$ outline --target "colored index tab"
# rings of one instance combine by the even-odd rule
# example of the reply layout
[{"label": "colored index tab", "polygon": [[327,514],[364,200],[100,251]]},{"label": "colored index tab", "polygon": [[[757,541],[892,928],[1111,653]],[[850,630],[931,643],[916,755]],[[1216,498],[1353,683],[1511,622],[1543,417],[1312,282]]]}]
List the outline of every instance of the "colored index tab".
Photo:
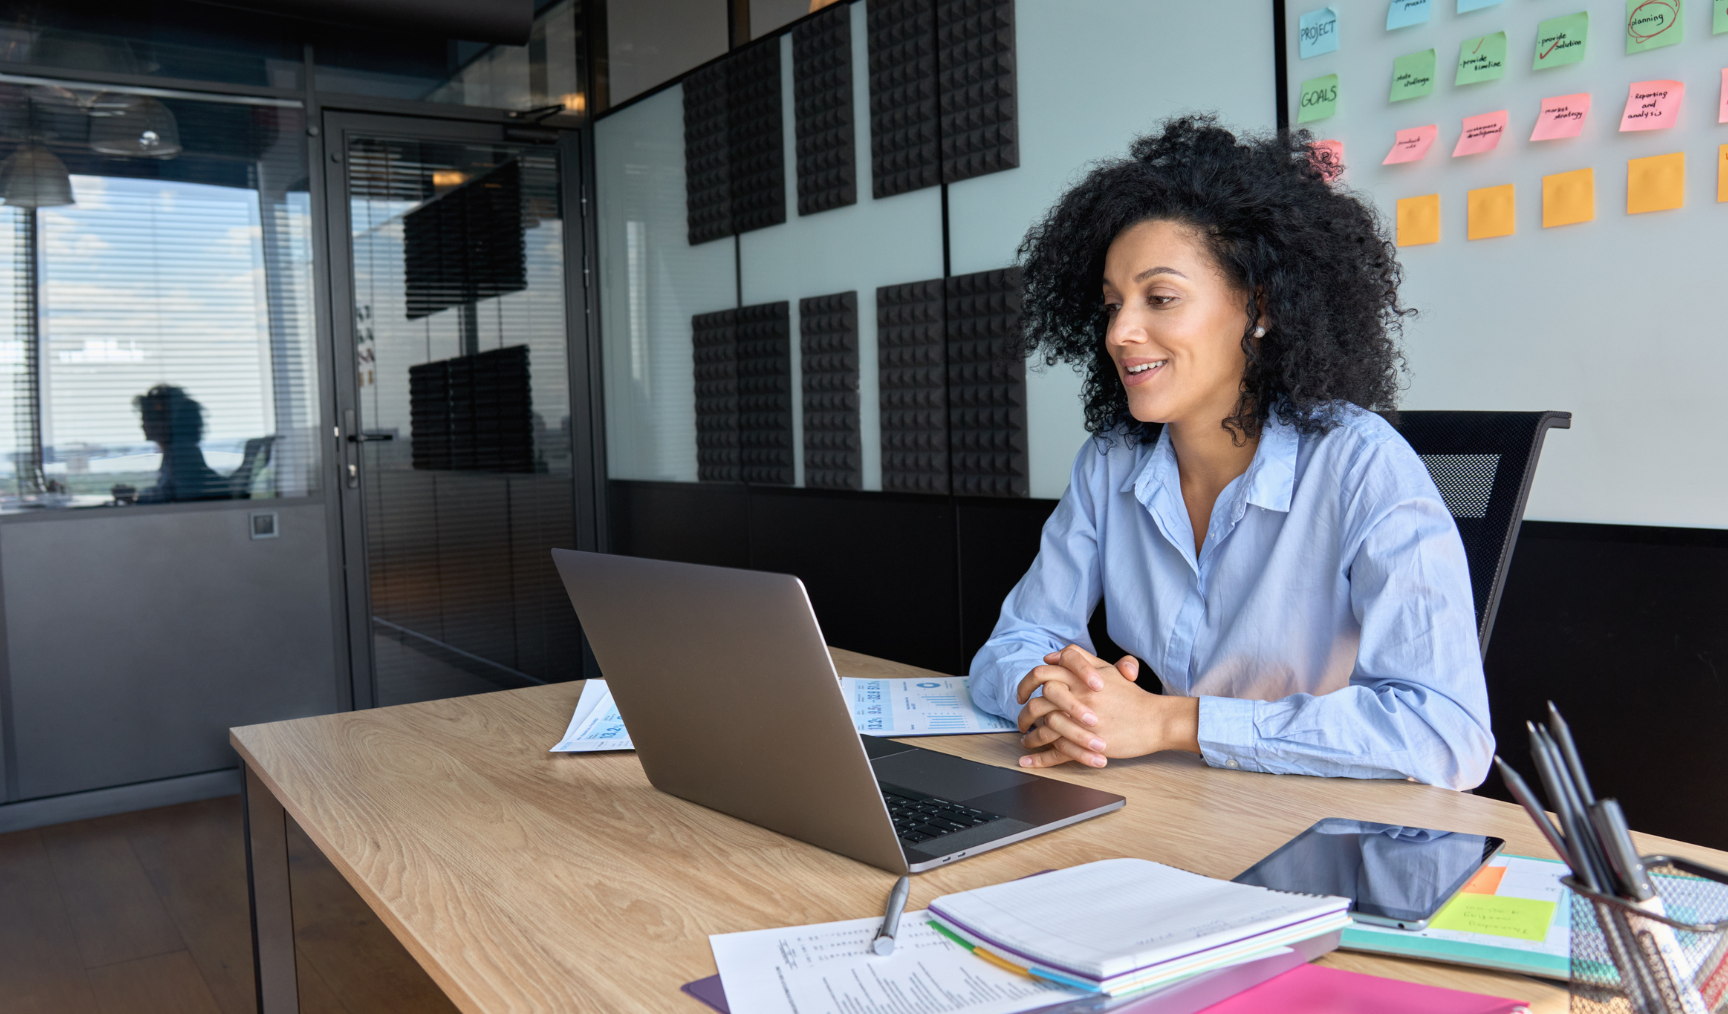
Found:
[{"label": "colored index tab", "polygon": [[1454,85],[1474,84],[1498,79],[1504,75],[1507,47],[1507,35],[1502,31],[1466,40],[1461,44]]},{"label": "colored index tab", "polygon": [[1677,122],[1684,91],[1684,83],[1672,80],[1653,80],[1632,83],[1619,129],[1623,132],[1662,129],[1673,126]]},{"label": "colored index tab", "polygon": [[1627,214],[1638,214],[1655,211],[1677,209],[1683,206],[1685,168],[1683,152],[1628,160]]},{"label": "colored index tab", "polygon": [[1544,941],[1557,903],[1509,896],[1461,893],[1448,902],[1429,924],[1432,928],[1505,937],[1534,942]]},{"label": "colored index tab", "polygon": [[1391,0],[1385,27],[1388,31],[1419,24],[1425,23],[1429,20],[1431,11],[1430,0]]},{"label": "colored index tab", "polygon": [[[1515,215],[1514,184],[1470,190],[1467,195],[1467,239],[1474,240],[1512,235],[1515,231]],[[1471,883],[1462,890],[1468,893],[1494,895],[1501,877],[1497,876],[1484,884]],[[1489,867],[1483,869],[1497,869],[1503,872],[1506,867]]]},{"label": "colored index tab", "polygon": [[1299,19],[1299,58],[1304,59],[1336,51],[1339,47],[1337,12],[1331,6],[1303,13]]},{"label": "colored index tab", "polygon": [[1437,124],[1397,131],[1394,144],[1382,164],[1386,165],[1410,162],[1422,159],[1427,153],[1437,136],[1438,130]]},{"label": "colored index tab", "polygon": [[1492,150],[1498,145],[1508,121],[1508,111],[1502,110],[1495,112],[1468,117],[1463,120],[1463,130],[1452,154],[1453,157],[1477,154]]},{"label": "colored index tab", "polygon": [[1679,43],[1683,38],[1683,23],[1681,17],[1682,0],[1626,0],[1625,37],[1625,53],[1632,54]]},{"label": "colored index tab", "polygon": [[1548,228],[1592,221],[1594,217],[1594,199],[1593,168],[1586,168],[1570,172],[1545,176],[1543,180],[1543,227]]},{"label": "colored index tab", "polygon": [[1401,247],[1437,243],[1440,238],[1440,194],[1432,194],[1398,200],[1396,209],[1397,227],[1396,246]]},{"label": "colored index tab", "polygon": [[1303,81],[1299,90],[1299,124],[1327,118],[1335,115],[1339,93],[1339,78],[1336,73]]},{"label": "colored index tab", "polygon": [[1530,140],[1537,141],[1575,137],[1579,135],[1591,104],[1591,97],[1588,92],[1548,98],[1542,101],[1538,118]]},{"label": "colored index tab", "polygon": [[1462,14],[1498,5],[1502,0],[1457,0],[1457,13]]},{"label": "colored index tab", "polygon": [[1396,102],[1426,96],[1433,91],[1437,59],[1436,51],[1433,48],[1399,57],[1394,62],[1389,101]]},{"label": "colored index tab", "polygon": [[1589,18],[1588,11],[1545,20],[1539,24],[1533,69],[1539,70],[1581,62],[1584,56],[1588,30]]}]

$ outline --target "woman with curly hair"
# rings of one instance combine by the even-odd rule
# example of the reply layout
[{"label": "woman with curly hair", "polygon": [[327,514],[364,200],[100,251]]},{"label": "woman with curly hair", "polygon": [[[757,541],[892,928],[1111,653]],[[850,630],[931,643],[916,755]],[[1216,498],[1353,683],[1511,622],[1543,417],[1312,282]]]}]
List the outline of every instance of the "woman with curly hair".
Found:
[{"label": "woman with curly hair", "polygon": [[[1128,158],[1099,164],[1030,231],[1022,246],[1025,352],[1083,368],[1088,441],[1075,460],[1068,489],[1044,528],[1039,556],[1005,602],[998,625],[971,665],[973,696],[984,708],[1019,720],[1029,768],[1183,749],[1231,769],[1369,778],[1401,778],[1465,789],[1484,779],[1493,747],[1466,557],[1456,527],[1421,459],[1375,410],[1393,409],[1401,358],[1395,340],[1407,311],[1398,301],[1399,266],[1374,210],[1330,181],[1330,168],[1313,159],[1307,133],[1237,138],[1209,117],[1184,117],[1135,142]],[[1092,653],[1086,624],[1102,599],[1111,639],[1132,653],[1112,666]],[[1152,667],[1164,693],[1140,690],[1137,657]]]}]

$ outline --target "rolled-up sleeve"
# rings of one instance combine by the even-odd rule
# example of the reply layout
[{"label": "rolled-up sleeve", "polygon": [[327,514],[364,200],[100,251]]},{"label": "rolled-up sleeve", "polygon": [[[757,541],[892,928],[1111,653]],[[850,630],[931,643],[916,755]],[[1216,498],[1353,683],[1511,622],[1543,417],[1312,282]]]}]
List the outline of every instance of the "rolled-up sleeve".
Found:
[{"label": "rolled-up sleeve", "polygon": [[1086,626],[1102,594],[1095,506],[1098,491],[1093,486],[1104,478],[1104,458],[1089,440],[1076,457],[1067,491],[1042,529],[1039,552],[1030,568],[1009,594],[990,638],[973,659],[970,668],[970,692],[974,702],[987,711],[1010,719],[1018,717],[1017,684],[1050,653],[1073,643],[1094,650]]}]

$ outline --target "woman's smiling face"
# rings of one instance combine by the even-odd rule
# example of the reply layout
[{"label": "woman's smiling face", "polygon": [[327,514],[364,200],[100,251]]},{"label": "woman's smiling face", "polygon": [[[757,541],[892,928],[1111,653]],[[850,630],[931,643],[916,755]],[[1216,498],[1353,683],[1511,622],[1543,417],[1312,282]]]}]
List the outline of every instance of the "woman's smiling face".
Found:
[{"label": "woman's smiling face", "polygon": [[1121,231],[1107,250],[1102,289],[1109,316],[1105,342],[1127,394],[1130,413],[1136,420],[1152,423],[1215,426],[1235,412],[1247,359],[1241,344],[1249,324],[1244,293],[1231,283],[1191,226],[1165,220],[1147,220]]}]

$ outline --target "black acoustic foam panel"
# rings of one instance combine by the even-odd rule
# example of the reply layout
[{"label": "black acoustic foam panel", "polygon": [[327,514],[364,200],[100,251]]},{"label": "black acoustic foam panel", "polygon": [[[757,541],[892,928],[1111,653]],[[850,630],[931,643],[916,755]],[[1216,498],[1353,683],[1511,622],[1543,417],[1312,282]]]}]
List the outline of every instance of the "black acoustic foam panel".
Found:
[{"label": "black acoustic foam panel", "polygon": [[791,485],[795,480],[789,304],[783,301],[742,307],[737,312],[737,346],[739,433],[743,479],[746,483]]},{"label": "black acoustic foam panel", "polygon": [[834,4],[815,17],[802,21],[793,31],[793,61],[798,211],[803,216],[856,203],[856,169],[850,4]]},{"label": "black acoustic foam panel", "polygon": [[785,222],[785,180],[779,46],[777,37],[737,52],[686,77],[683,86],[688,241],[693,244]]},{"label": "black acoustic foam panel", "polygon": [[412,467],[416,469],[529,473],[536,471],[528,346],[515,346],[418,365],[409,369]]},{"label": "black acoustic foam panel", "polygon": [[683,107],[688,240],[693,245],[732,234],[731,189],[731,167],[727,124],[728,96],[726,64],[720,61],[688,74],[683,83]]},{"label": "black acoustic foam panel", "polygon": [[1025,362],[1010,346],[1020,324],[1021,280],[1018,267],[948,278],[945,287],[945,308],[949,442],[952,492],[957,495],[1020,497],[1029,496],[1026,414]]},{"label": "black acoustic foam panel", "polygon": [[946,359],[944,349],[944,280],[934,280],[884,287],[877,289],[878,359],[883,488],[886,492],[949,493],[946,381]]},{"label": "black acoustic foam panel", "polygon": [[513,159],[467,183],[438,196],[403,217],[405,303],[407,319],[418,319],[448,308],[521,290],[526,287],[523,194],[521,164]]},{"label": "black acoustic foam panel", "polygon": [[739,379],[737,345],[737,309],[695,315],[692,319],[698,475],[699,481],[742,482],[739,430]]},{"label": "black acoustic foam panel", "polygon": [[800,329],[804,463],[805,486],[815,488],[862,489],[857,293],[854,291],[800,300]]},{"label": "black acoustic foam panel", "polygon": [[942,182],[950,183],[1018,166],[1014,0],[936,0],[938,81]]},{"label": "black acoustic foam panel", "polygon": [[937,58],[935,11],[930,0],[868,0],[866,13],[870,99],[872,186],[874,197],[881,198],[932,186],[940,182],[940,154],[938,144]]}]

